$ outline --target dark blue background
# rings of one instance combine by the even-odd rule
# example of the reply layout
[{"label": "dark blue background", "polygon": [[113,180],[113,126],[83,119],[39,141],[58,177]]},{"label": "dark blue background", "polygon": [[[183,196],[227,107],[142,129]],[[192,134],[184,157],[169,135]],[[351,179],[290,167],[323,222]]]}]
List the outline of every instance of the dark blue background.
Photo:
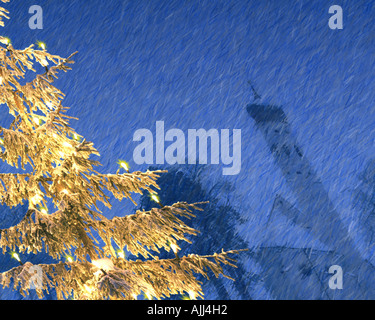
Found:
[{"label": "dark blue background", "polygon": [[[116,172],[118,159],[128,160],[132,170],[146,170],[147,165],[139,166],[132,161],[134,131],[143,127],[153,131],[157,120],[164,120],[166,128],[193,129],[242,129],[242,171],[236,176],[221,176],[221,165],[209,165],[197,168],[190,166],[175,168],[163,178],[161,195],[165,203],[188,199],[200,202],[203,196],[217,205],[208,207],[206,219],[201,213],[194,223],[203,233],[186,251],[207,253],[212,249],[232,249],[244,246],[252,250],[240,258],[236,284],[226,281],[205,285],[206,298],[259,299],[306,299],[375,298],[375,294],[366,287],[372,275],[374,214],[375,98],[374,81],[375,53],[374,1],[335,1],[344,9],[344,30],[333,30],[328,27],[328,5],[326,1],[104,1],[93,0],[44,1],[15,1],[2,5],[10,11],[11,19],[1,31],[3,35],[10,37],[15,48],[23,48],[39,40],[46,42],[49,53],[67,56],[78,49],[72,71],[61,75],[56,84],[66,94],[65,105],[71,107],[69,114],[81,119],[72,123],[77,132],[93,142],[101,154],[102,172]],[[303,159],[277,157],[262,130],[273,127],[274,123],[257,123],[245,107],[254,100],[247,80],[252,82],[263,99],[257,103],[264,106],[270,104],[283,108],[290,131],[276,142],[296,146],[302,151]],[[347,267],[344,261],[344,289],[339,292],[328,288],[328,267],[355,250],[353,265]],[[28,8],[34,4],[41,5],[44,15],[44,30],[30,30]],[[113,210],[105,212],[108,216],[130,214],[134,208],[129,204],[113,202]],[[288,174],[301,169],[315,173],[304,183],[294,183]],[[318,226],[313,223],[328,210],[330,222]],[[2,259],[1,270],[8,270],[13,263],[6,254]],[[9,223],[9,210],[4,209],[4,224]],[[331,234],[331,243],[321,241],[325,234]],[[221,217],[216,224],[211,224],[207,218]],[[18,298],[4,291],[1,298]],[[305,223],[297,223],[295,219],[299,214]],[[347,238],[352,238],[352,246],[346,247]],[[207,246],[207,240],[222,242]],[[177,187],[169,189],[172,183],[179,183]]]}]

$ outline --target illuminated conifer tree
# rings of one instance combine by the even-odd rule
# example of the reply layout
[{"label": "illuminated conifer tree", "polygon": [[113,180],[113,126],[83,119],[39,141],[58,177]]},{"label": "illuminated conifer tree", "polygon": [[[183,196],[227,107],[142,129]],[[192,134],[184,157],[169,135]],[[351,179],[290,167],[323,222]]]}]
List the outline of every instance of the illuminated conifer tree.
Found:
[{"label": "illuminated conifer tree", "polygon": [[[121,161],[119,170],[112,174],[102,174],[95,170],[101,163],[91,159],[91,155],[99,155],[93,144],[82,137],[70,127],[66,108],[62,104],[64,94],[52,84],[57,77],[58,72],[70,70],[73,54],[66,58],[48,53],[45,44],[40,43],[38,50],[32,45],[23,50],[15,49],[8,38],[0,37],[0,101],[2,112],[7,107],[14,118],[9,128],[0,127],[0,158],[7,164],[23,171],[19,173],[0,173],[0,201],[11,208],[26,202],[28,209],[19,223],[7,229],[0,230],[0,247],[4,253],[10,253],[21,265],[0,274],[0,284],[6,287],[10,285],[24,295],[28,294],[32,284],[41,298],[54,287],[58,299],[135,299],[141,295],[151,298],[164,298],[176,294],[188,295],[192,298],[204,298],[200,283],[195,276],[200,274],[208,278],[207,272],[211,270],[215,276],[224,275],[222,267],[226,264],[234,266],[228,255],[239,252],[235,250],[204,256],[192,254],[178,256],[178,241],[189,241],[189,236],[197,234],[197,230],[190,227],[181,218],[193,218],[193,210],[201,210],[199,204],[177,203],[170,206],[163,206],[154,190],[158,188],[156,180],[164,171],[130,172],[126,163]],[[110,208],[110,193],[119,201],[126,198],[134,202],[131,194],[148,192],[159,207],[146,211],[138,211],[134,214],[108,219],[100,212],[97,203],[102,203]],[[59,262],[35,265],[27,261],[21,261],[20,254],[32,253],[37,254],[44,251]],[[159,259],[160,250],[174,251],[175,255],[169,259]],[[125,258],[125,250],[134,255],[143,259],[131,260]],[[0,8],[0,18],[8,18],[6,9]],[[30,83],[25,80],[26,73],[34,75]],[[35,272],[39,281],[35,284]],[[47,210],[53,205],[54,210]]]}]

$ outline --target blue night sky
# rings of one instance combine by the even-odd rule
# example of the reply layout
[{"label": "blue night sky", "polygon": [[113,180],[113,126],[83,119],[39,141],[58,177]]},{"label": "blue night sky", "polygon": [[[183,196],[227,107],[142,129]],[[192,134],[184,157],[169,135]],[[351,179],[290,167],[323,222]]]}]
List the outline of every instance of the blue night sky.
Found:
[{"label": "blue night sky", "polygon": [[[72,71],[61,74],[55,85],[67,95],[63,104],[71,108],[68,115],[79,117],[79,121],[72,121],[73,127],[88,140],[93,141],[100,154],[101,172],[114,172],[118,169],[117,159],[126,159],[132,170],[146,170],[148,165],[137,165],[133,160],[133,151],[137,144],[131,140],[136,129],[146,128],[155,133],[155,121],[164,121],[166,130],[177,127],[186,133],[188,129],[242,129],[242,166],[239,175],[222,176],[222,165],[207,164],[199,181],[206,190],[224,181],[232,186],[217,189],[217,198],[227,202],[242,215],[241,221],[232,225],[233,231],[248,247],[276,246],[286,248],[310,248],[329,251],[340,247],[341,240],[351,237],[359,256],[372,262],[371,225],[363,215],[375,213],[375,209],[366,209],[371,201],[357,198],[358,192],[371,193],[375,185],[375,172],[368,169],[375,157],[375,24],[375,1],[333,1],[344,9],[344,26],[343,30],[331,30],[328,25],[330,3],[322,0],[200,1],[156,1],[13,0],[3,6],[9,10],[11,18],[0,33],[12,39],[13,46],[20,49],[38,41],[45,42],[50,53],[65,57],[78,50]],[[310,211],[305,201],[310,191],[288,181],[282,165],[297,168],[289,162],[277,162],[260,128],[245,109],[254,100],[248,81],[252,82],[261,98],[258,104],[280,106],[288,119],[292,136],[321,184],[321,188],[345,229],[345,235],[325,223],[320,226],[322,232],[331,234],[335,240],[329,245],[313,232],[295,224],[284,215],[273,212],[276,197],[280,196],[312,220],[326,210],[324,204]],[[249,275],[256,273],[265,278],[255,286],[244,289],[249,291],[248,298],[283,299],[287,290],[290,298],[314,298],[314,294],[301,296],[297,291],[293,293],[284,281],[275,290],[269,285],[265,275],[270,264],[249,256],[243,263]],[[44,29],[32,31],[28,25],[30,6],[36,4],[43,8]],[[133,206],[114,202],[113,210],[104,212],[109,216],[131,213]],[[375,297],[375,293],[347,293],[344,286],[344,297]],[[239,298],[239,293],[227,283],[231,298]],[[361,178],[367,172],[373,179],[374,185],[370,185]],[[213,298],[223,298],[219,295],[207,295]],[[180,166],[188,172],[192,167]],[[312,279],[308,286],[316,287]],[[354,272],[361,267],[353,266]]]}]

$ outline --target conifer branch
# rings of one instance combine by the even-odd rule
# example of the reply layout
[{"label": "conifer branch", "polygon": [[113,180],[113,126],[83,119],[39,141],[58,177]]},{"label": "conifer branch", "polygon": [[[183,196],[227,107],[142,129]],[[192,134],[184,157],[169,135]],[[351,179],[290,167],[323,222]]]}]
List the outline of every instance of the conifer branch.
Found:
[{"label": "conifer branch", "polygon": [[[126,162],[119,163],[127,173],[103,174],[95,170],[101,163],[89,157],[100,155],[93,143],[81,137],[77,140],[77,133],[70,127],[69,119],[76,119],[66,114],[68,108],[61,106],[64,94],[52,85],[59,72],[69,70],[76,52],[65,58],[50,54],[45,50],[35,50],[33,44],[22,50],[15,49],[8,38],[0,37],[0,61],[0,105],[5,103],[14,119],[9,128],[0,127],[0,158],[9,165],[29,171],[21,173],[0,173],[0,203],[12,207],[28,202],[28,208],[22,220],[12,227],[0,230],[0,247],[5,254],[9,249],[21,265],[0,274],[0,284],[6,287],[13,283],[13,288],[27,295],[36,277],[39,285],[35,288],[40,298],[53,287],[58,299],[136,299],[141,293],[150,298],[163,298],[186,292],[195,298],[203,297],[201,284],[195,277],[198,273],[208,279],[208,270],[216,276],[225,275],[223,266],[235,267],[234,262],[228,255],[240,253],[235,250],[203,256],[192,254],[179,256],[178,241],[191,242],[191,237],[197,235],[199,231],[189,226],[185,220],[195,217],[194,210],[202,210],[201,206],[204,202],[191,204],[180,202],[167,206],[163,205],[154,190],[159,188],[157,180],[164,170],[130,172]],[[120,201],[126,199],[135,203],[134,194],[150,193],[160,207],[146,211],[138,210],[133,214],[107,219],[98,208],[99,202],[111,209],[110,197]],[[52,264],[40,264],[36,266],[20,258],[17,254],[38,253],[43,251],[60,262]],[[130,261],[117,254],[117,249],[124,250],[137,257],[142,256],[143,260]],[[21,85],[27,73],[37,73],[38,64],[45,71],[35,75],[34,80]],[[174,252],[175,257],[170,259],[158,259],[161,249]],[[8,18],[6,9],[0,8],[0,26],[3,18]],[[54,204],[54,212],[48,213],[47,204]],[[68,262],[60,261],[69,254]],[[36,276],[35,269],[40,271]]]},{"label": "conifer branch", "polygon": [[[143,294],[150,298],[160,299],[169,297],[173,295],[191,292],[195,293],[195,298],[203,298],[204,294],[201,287],[201,282],[196,281],[194,276],[200,274],[209,280],[208,269],[217,277],[223,276],[233,280],[224,273],[223,265],[235,266],[229,255],[238,254],[241,250],[230,250],[203,256],[192,254],[176,259],[156,259],[144,261],[138,260],[134,261],[121,259],[110,260],[106,258],[89,262],[61,262],[54,264],[38,264],[42,271],[41,278],[41,287],[36,291],[41,299],[44,295],[44,291],[48,293],[51,288],[55,288],[58,299],[65,299],[73,296],[74,299],[93,299],[97,300],[110,298],[115,299],[127,299],[132,300],[136,297]],[[28,271],[32,265],[29,261],[0,275],[0,283],[5,287],[9,287],[13,279],[13,290],[19,290],[24,297],[30,289],[32,273]]]}]

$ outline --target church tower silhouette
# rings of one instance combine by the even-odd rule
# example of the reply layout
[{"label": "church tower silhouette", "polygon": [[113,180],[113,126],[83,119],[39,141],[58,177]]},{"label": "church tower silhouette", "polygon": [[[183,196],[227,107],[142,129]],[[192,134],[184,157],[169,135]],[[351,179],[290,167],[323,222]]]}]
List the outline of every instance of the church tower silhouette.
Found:
[{"label": "church tower silhouette", "polygon": [[[330,252],[323,256],[320,254],[312,267],[318,275],[325,293],[321,298],[346,299],[375,299],[375,268],[368,261],[363,258],[354,242],[351,238],[347,229],[342,222],[321,181],[304,155],[296,140],[291,133],[291,129],[286,116],[281,107],[254,103],[247,105],[246,110],[255,122],[256,126],[261,132],[271,152],[276,164],[281,170],[287,183],[296,196],[298,210],[288,210],[288,213],[284,213],[294,224],[306,230],[318,240],[329,248]],[[333,276],[327,272],[330,265],[339,265],[343,270],[343,290],[331,290],[328,285],[329,278]]]}]

